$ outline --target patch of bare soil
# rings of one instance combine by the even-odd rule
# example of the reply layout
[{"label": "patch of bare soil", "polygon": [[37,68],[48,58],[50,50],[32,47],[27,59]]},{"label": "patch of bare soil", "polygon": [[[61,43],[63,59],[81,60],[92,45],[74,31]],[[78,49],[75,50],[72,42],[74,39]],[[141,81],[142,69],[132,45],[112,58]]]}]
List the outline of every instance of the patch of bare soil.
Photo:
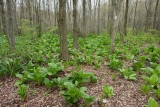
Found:
[{"label": "patch of bare soil", "polygon": [[[144,107],[145,104],[148,104],[148,100],[150,96],[154,97],[158,102],[160,105],[160,103],[153,93],[149,91],[149,95],[143,95],[139,87],[142,85],[143,80],[142,80],[140,75],[138,76],[137,77],[138,81],[131,81],[125,80],[122,76],[118,75],[114,81],[111,76],[116,73],[117,75],[117,71],[113,71],[107,67],[106,66],[102,66],[97,70],[93,70],[95,69],[91,66],[85,66],[87,65],[80,67],[86,72],[93,72],[98,78],[98,80],[96,84],[91,83],[87,83],[83,85],[87,87],[88,88],[87,93],[92,96],[95,96],[95,100],[91,105],[91,107],[100,107],[99,103],[98,105],[100,95],[103,93],[102,90],[102,85],[105,84],[109,86],[113,86],[114,88],[114,93],[117,94],[113,96],[109,99],[104,97],[106,101],[104,105],[106,107]],[[17,88],[14,85],[17,79],[15,78],[8,78],[5,80],[0,80],[0,107],[69,107],[69,106],[66,102],[64,97],[60,94],[60,89],[56,88],[53,88],[52,92],[46,93],[48,92],[46,87],[44,86],[36,86],[32,84],[29,89],[27,96],[28,94],[28,96],[25,102],[20,101],[20,99],[17,93],[16,92]],[[70,70],[74,69],[74,67],[69,67],[65,72],[69,73]],[[62,75],[64,75],[63,72]]]}]

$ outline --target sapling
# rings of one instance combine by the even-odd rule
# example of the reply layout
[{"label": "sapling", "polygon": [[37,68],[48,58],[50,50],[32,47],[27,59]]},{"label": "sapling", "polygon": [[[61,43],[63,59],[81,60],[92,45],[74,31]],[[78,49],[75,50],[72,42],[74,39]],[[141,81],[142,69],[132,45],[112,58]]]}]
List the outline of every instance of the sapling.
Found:
[{"label": "sapling", "polygon": [[26,99],[27,95],[27,91],[29,87],[29,85],[28,85],[22,84],[24,85],[19,85],[18,87],[18,91],[17,92],[19,95],[22,101],[24,101]]},{"label": "sapling", "polygon": [[113,92],[114,90],[115,89],[111,86],[108,86],[103,84],[103,90],[102,90],[106,96],[108,98],[109,98],[113,95],[117,95]]},{"label": "sapling", "polygon": [[143,82],[143,86],[139,88],[142,90],[142,91],[144,95],[146,95],[148,91],[152,88],[151,86],[144,83]]}]

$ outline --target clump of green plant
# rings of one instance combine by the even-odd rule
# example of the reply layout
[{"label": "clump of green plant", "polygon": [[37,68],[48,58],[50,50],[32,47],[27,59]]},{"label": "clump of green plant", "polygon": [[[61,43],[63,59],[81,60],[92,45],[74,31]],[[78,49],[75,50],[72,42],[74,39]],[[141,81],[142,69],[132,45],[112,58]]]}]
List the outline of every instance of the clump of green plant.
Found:
[{"label": "clump of green plant", "polygon": [[107,63],[107,67],[108,66],[114,70],[118,70],[120,67],[121,69],[123,65],[121,59],[120,61],[117,57],[113,56],[109,56],[110,62],[111,63]]},{"label": "clump of green plant", "polygon": [[145,106],[147,107],[158,107],[158,103],[153,99],[155,98],[150,97],[148,101],[148,104],[150,104]]},{"label": "clump of green plant", "polygon": [[91,65],[92,64],[92,60],[90,56],[86,56],[86,59],[87,65]]},{"label": "clump of green plant", "polygon": [[140,51],[140,48],[136,46],[137,47],[134,47],[131,51],[131,52],[133,55],[137,55]]},{"label": "clump of green plant", "polygon": [[25,100],[27,96],[27,91],[29,87],[29,85],[22,84],[24,85],[18,85],[18,89],[17,93],[18,93],[22,101],[26,101]]},{"label": "clump of green plant", "polygon": [[75,58],[75,62],[76,61],[78,65],[84,63],[85,62],[85,58],[84,60],[83,56],[79,56]]},{"label": "clump of green plant", "polygon": [[96,70],[100,67],[101,63],[100,65],[98,60],[97,60],[95,61],[94,62],[94,69]]},{"label": "clump of green plant", "polygon": [[104,84],[103,85],[103,90],[102,90],[107,98],[109,98],[113,95],[117,95],[114,93],[114,88],[112,86],[108,86]]},{"label": "clump of green plant", "polygon": [[152,68],[149,67],[145,68],[141,68],[141,70],[142,70],[146,73],[148,73],[151,77],[154,73],[155,74],[159,77],[160,77],[160,66],[155,64],[155,62],[153,66],[153,63],[151,63],[152,67]]},{"label": "clump of green plant", "polygon": [[33,73],[29,73],[28,76],[28,78],[35,81],[35,83],[38,83],[36,84],[41,85],[46,77],[47,75],[47,69],[45,68],[38,67],[37,69],[33,69]]},{"label": "clump of green plant", "polygon": [[155,52],[153,51],[157,48],[152,44],[148,46],[148,52]]},{"label": "clump of green plant", "polygon": [[50,66],[46,69],[48,69],[47,74],[52,76],[55,77],[56,77],[58,72],[63,70],[64,68],[61,63],[61,62],[57,63],[49,63],[48,66]]},{"label": "clump of green plant", "polygon": [[124,76],[125,79],[130,80],[137,80],[136,77],[137,73],[136,75],[135,73],[132,68],[133,67],[128,67],[124,69],[120,69],[120,72],[119,73]]},{"label": "clump of green plant", "polygon": [[50,90],[52,86],[53,84],[54,86],[54,81],[50,80],[47,78],[44,79],[45,87],[46,85],[49,90]]},{"label": "clump of green plant", "polygon": [[117,74],[113,74],[112,77],[113,80],[115,80],[117,76]]},{"label": "clump of green plant", "polygon": [[143,86],[139,88],[142,90],[142,91],[144,95],[146,95],[148,91],[152,88],[151,86],[144,83],[143,82]]},{"label": "clump of green plant", "polygon": [[127,55],[126,53],[125,58],[129,61],[133,59],[134,59],[134,55],[129,52],[127,52]]},{"label": "clump of green plant", "polygon": [[18,85],[22,83],[25,83],[31,80],[28,76],[30,73],[31,72],[34,70],[30,70],[26,71],[28,70],[24,71],[23,72],[22,71],[23,75],[19,73],[16,74],[16,78],[17,77],[21,80],[19,80],[15,83]]},{"label": "clump of green plant", "polygon": [[20,70],[24,68],[22,64],[21,64],[19,59],[5,59],[4,62],[1,62],[0,60],[0,74],[1,76],[8,75],[15,76],[16,73],[20,71]]},{"label": "clump of green plant", "polygon": [[94,74],[95,73],[90,72],[86,73],[82,70],[78,71],[80,72],[74,71],[72,69],[71,73],[72,71],[72,74],[67,74],[67,75],[69,79],[70,80],[74,83],[77,82],[79,86],[80,85],[81,85],[86,82],[89,82],[90,80],[95,83],[96,81],[97,83],[97,79]]},{"label": "clump of green plant", "polygon": [[157,90],[152,89],[154,90],[153,91],[157,96],[159,100],[160,98],[160,87],[159,85]]},{"label": "clump of green plant", "polygon": [[85,100],[86,104],[87,105],[88,105],[92,102],[94,101],[94,97],[90,96],[84,92],[88,90],[87,89],[86,87],[77,88],[78,83],[77,82],[74,84],[70,82],[65,82],[64,85],[66,86],[67,90],[68,91],[62,91],[61,93],[64,97],[65,95],[66,101],[70,106],[71,106],[76,103],[77,103],[80,98],[81,100],[81,98]]},{"label": "clump of green plant", "polygon": [[139,75],[140,72],[140,68],[143,68],[145,64],[138,61],[134,60],[133,67]]},{"label": "clump of green plant", "polygon": [[151,85],[155,86],[156,85],[160,83],[159,78],[157,75],[158,74],[154,74],[150,77],[146,76],[147,75],[142,75],[142,78]]},{"label": "clump of green plant", "polygon": [[54,82],[56,86],[57,86],[61,89],[65,89],[66,88],[64,84],[64,83],[68,81],[69,82],[68,78],[62,78],[58,77],[58,78],[53,79]]},{"label": "clump of green plant", "polygon": [[148,57],[150,57],[148,59],[152,62],[157,62],[158,61],[160,57],[159,52],[158,54],[155,50],[155,52],[150,52]]}]

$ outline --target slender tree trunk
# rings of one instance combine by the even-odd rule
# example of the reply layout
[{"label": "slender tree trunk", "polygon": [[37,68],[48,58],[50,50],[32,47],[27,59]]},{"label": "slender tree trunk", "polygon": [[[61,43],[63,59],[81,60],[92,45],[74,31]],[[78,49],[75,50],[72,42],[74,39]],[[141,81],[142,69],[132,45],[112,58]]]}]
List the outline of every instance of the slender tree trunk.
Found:
[{"label": "slender tree trunk", "polygon": [[[96,10],[97,12],[96,5],[96,0],[94,0],[94,17],[93,15],[94,19],[94,22],[96,22]],[[94,23],[93,31],[95,32],[96,28],[96,23]]]},{"label": "slender tree trunk", "polygon": [[67,30],[66,25],[67,27],[66,22],[66,0],[59,0],[59,18],[58,22],[59,26],[58,24],[59,28],[60,38],[60,58],[63,60],[69,60],[68,46],[67,35]]},{"label": "slender tree trunk", "polygon": [[146,21],[145,25],[146,24],[145,28],[145,32],[149,31],[147,30],[150,29],[151,25],[151,21],[152,13],[151,9],[152,9],[153,0],[149,0],[148,8],[147,5],[147,0],[145,3],[146,10],[147,12]]},{"label": "slender tree trunk", "polygon": [[3,32],[2,29],[2,22],[1,18],[2,20],[1,11],[0,14],[0,36],[1,36]]},{"label": "slender tree trunk", "polygon": [[73,0],[73,48],[76,48],[77,50],[78,46],[78,42],[77,29],[77,0]]},{"label": "slender tree trunk", "polygon": [[154,15],[154,16],[153,29],[156,29],[157,15],[157,12],[158,8],[159,0],[157,0],[156,3],[156,5]]},{"label": "slender tree trunk", "polygon": [[100,33],[100,0],[99,0],[98,5],[98,31],[97,32],[99,36]]},{"label": "slender tree trunk", "polygon": [[125,14],[124,27],[124,34],[126,37],[127,33],[127,28],[128,20],[128,16],[129,4],[129,0],[126,0],[126,5]]},{"label": "slender tree trunk", "polygon": [[92,6],[91,8],[92,4],[91,0],[89,0],[89,25],[90,27],[89,32],[93,31],[92,30]]},{"label": "slender tree trunk", "polygon": [[110,4],[110,14],[108,20],[109,18],[108,22],[109,34],[112,35],[113,28],[113,24],[114,14],[114,6],[115,0],[109,0]]},{"label": "slender tree trunk", "polygon": [[114,52],[115,42],[114,44],[115,41],[117,30],[120,19],[121,13],[121,8],[123,0],[119,0],[119,1],[116,6],[116,2],[114,2],[114,13],[117,15],[115,15],[113,20],[114,20],[113,24],[113,28],[112,31],[113,29],[111,37],[112,39],[111,43],[111,47],[110,54],[113,54]]},{"label": "slender tree trunk", "polygon": [[86,0],[83,0],[83,38],[86,38]]},{"label": "slender tree trunk", "polygon": [[1,17],[3,28],[3,32],[6,36],[7,34],[7,32],[6,21],[4,8],[4,4],[3,0],[0,0],[0,11]]},{"label": "slender tree trunk", "polygon": [[118,25],[120,36],[122,44],[124,43],[124,36],[123,31],[121,27],[122,25],[121,21],[119,21],[119,25]]},{"label": "slender tree trunk", "polygon": [[14,1],[12,0],[6,0],[7,5],[7,9],[8,13],[7,11],[8,15],[7,13],[8,19],[8,34],[7,32],[9,39],[9,43],[13,49],[14,47],[15,49],[15,35],[14,22],[14,12],[15,14],[14,9]]},{"label": "slender tree trunk", "polygon": [[32,15],[31,10],[31,1],[29,0],[27,2],[28,12],[28,16],[30,23],[30,28],[32,25],[32,17],[31,13]]},{"label": "slender tree trunk", "polygon": [[14,0],[14,4],[13,2],[14,6],[13,5],[14,11],[15,12],[14,15],[14,24],[15,34],[18,35],[18,30],[17,17],[17,7],[16,3],[17,5],[17,0]]},{"label": "slender tree trunk", "polygon": [[136,22],[137,10],[138,0],[136,0],[136,4],[135,8],[134,17],[133,25],[132,32],[134,32],[136,24]]}]

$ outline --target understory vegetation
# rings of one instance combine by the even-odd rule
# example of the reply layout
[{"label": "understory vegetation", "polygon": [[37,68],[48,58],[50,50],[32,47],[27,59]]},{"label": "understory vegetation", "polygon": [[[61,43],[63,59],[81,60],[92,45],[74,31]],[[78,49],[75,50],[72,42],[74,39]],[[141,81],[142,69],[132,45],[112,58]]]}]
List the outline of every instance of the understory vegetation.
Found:
[{"label": "understory vegetation", "polygon": [[[22,101],[27,101],[27,97],[29,93],[27,93],[28,89],[35,85],[38,86],[46,86],[50,92],[57,87],[61,90],[60,94],[65,97],[67,103],[71,106],[77,104],[77,105],[89,107],[90,104],[95,101],[95,96],[90,96],[87,92],[86,94],[87,88],[85,85],[87,83],[91,84],[91,83],[95,84],[102,77],[98,77],[92,72],[86,72],[81,69],[81,65],[88,65],[92,66],[98,73],[98,69],[102,66],[107,66],[116,74],[112,76],[113,80],[118,75],[129,81],[137,81],[137,76],[141,76],[144,81],[142,85],[139,87],[144,95],[148,94],[149,91],[152,91],[157,98],[160,99],[160,48],[158,47],[160,43],[159,39],[160,35],[157,35],[149,33],[142,33],[135,35],[128,31],[128,35],[125,38],[126,43],[122,44],[118,34],[115,43],[115,51],[113,55],[110,55],[110,49],[111,39],[108,33],[101,33],[99,36],[94,34],[89,34],[86,39],[79,37],[78,39],[79,45],[79,49],[73,49],[73,39],[71,34],[68,34],[68,44],[70,60],[66,61],[61,61],[59,58],[60,48],[60,44],[59,35],[48,33],[42,34],[41,38],[32,35],[16,36],[16,45],[15,50],[11,51],[7,42],[6,36],[1,36],[0,47],[0,74],[1,78],[6,79],[6,77],[18,78],[15,84],[17,88],[16,92],[21,100]],[[103,99],[112,97],[112,95],[117,96],[114,92],[114,87],[108,86],[104,84],[103,86],[101,98],[99,100],[101,105],[103,106]],[[147,107],[158,107],[158,103],[153,99],[155,98],[150,97],[148,102]],[[66,72],[66,69],[72,65],[74,69],[69,72]],[[64,73],[63,77],[59,77],[59,74],[63,72]],[[78,102],[83,99],[84,103],[82,105]]]}]

